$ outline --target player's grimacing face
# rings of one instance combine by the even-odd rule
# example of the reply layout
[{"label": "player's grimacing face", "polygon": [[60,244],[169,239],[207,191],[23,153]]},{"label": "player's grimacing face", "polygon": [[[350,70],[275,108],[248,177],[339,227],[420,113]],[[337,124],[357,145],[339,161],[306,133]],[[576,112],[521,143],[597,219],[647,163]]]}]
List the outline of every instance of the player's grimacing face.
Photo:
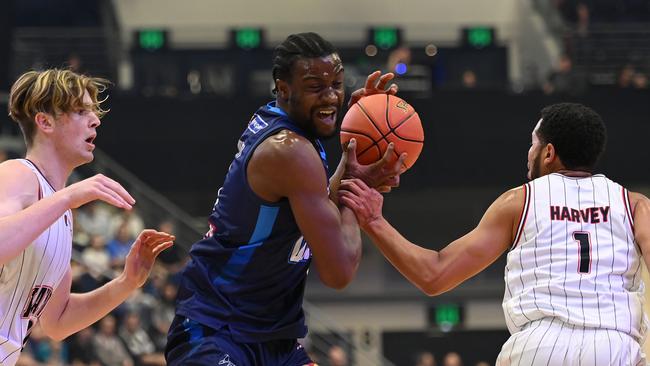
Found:
[{"label": "player's grimacing face", "polygon": [[292,70],[292,78],[289,84],[290,90],[288,104],[290,108],[287,112],[292,120],[313,135],[320,137],[329,137],[335,134],[337,125],[345,96],[343,83],[344,77],[343,65],[338,54],[334,53],[320,58],[308,58],[298,59],[294,64]]},{"label": "player's grimacing face", "polygon": [[541,119],[537,124],[533,131],[531,135],[531,144],[528,153],[527,162],[527,166],[528,170],[527,175],[528,179],[531,180],[535,179],[541,176],[541,156],[542,144],[539,138],[537,133],[541,122]]}]

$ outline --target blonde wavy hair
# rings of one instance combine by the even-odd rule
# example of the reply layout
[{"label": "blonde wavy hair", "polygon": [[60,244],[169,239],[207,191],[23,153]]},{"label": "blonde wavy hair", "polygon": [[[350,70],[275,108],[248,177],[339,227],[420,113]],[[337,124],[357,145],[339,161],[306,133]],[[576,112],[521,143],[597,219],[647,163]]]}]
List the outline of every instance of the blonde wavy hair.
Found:
[{"label": "blonde wavy hair", "polygon": [[[8,107],[10,117],[19,124],[22,131],[28,148],[32,145],[36,129],[35,116],[40,112],[50,114],[56,118],[63,114],[84,109],[91,109],[100,118],[109,111],[101,108],[101,104],[107,99],[98,99],[99,95],[108,87],[109,81],[105,79],[81,75],[68,70],[54,69],[50,69],[42,71],[30,71],[21,75],[13,85],[10,92]],[[92,101],[92,105],[85,104],[83,98],[86,90]]]}]

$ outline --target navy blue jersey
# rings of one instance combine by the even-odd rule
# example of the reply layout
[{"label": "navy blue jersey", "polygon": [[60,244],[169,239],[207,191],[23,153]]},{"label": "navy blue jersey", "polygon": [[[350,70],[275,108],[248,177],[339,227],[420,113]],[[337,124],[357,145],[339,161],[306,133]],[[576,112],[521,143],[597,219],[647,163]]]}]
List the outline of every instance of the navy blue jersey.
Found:
[{"label": "navy blue jersey", "polygon": [[[183,272],[177,303],[177,314],[184,316],[216,329],[226,329],[236,341],[250,343],[304,337],[307,331],[302,310],[302,302],[306,277],[311,258],[311,253],[295,221],[288,199],[284,198],[277,202],[268,202],[257,196],[248,184],[246,167],[256,147],[268,137],[283,129],[292,131],[309,139],[307,134],[289,120],[287,115],[272,102],[258,110],[249,123],[238,143],[239,151],[232,162],[209,219],[211,230],[204,239],[194,244],[190,252],[191,260]],[[320,155],[326,172],[326,155],[319,140],[310,139]]]}]

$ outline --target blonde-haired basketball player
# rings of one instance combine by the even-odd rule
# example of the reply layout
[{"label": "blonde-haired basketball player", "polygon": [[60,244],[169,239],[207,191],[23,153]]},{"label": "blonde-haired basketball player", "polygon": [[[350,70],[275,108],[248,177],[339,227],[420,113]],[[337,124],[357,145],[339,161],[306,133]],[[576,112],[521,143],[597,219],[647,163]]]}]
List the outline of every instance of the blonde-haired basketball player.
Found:
[{"label": "blonde-haired basketball player", "polygon": [[343,183],[342,201],[356,212],[360,225],[394,266],[425,293],[435,295],[450,290],[482,270],[508,250],[505,274],[506,288],[503,305],[507,325],[512,335],[502,348],[496,365],[646,365],[640,344],[647,328],[643,310],[643,285],[641,277],[641,260],[650,266],[650,201],[643,195],[631,192],[601,174],[593,174],[594,166],[605,147],[606,131],[600,115],[583,105],[564,103],[545,108],[532,134],[532,143],[528,154],[529,184],[506,192],[491,205],[476,228],[438,252],[422,248],[406,240],[381,216],[382,196],[356,180]]},{"label": "blonde-haired basketball player", "polygon": [[62,339],[96,322],[128,297],[131,292],[145,282],[157,255],[172,244],[173,235],[146,229],[139,235],[127,257],[123,273],[112,281],[90,293],[71,294],[70,262],[72,243],[72,216],[70,210],[92,201],[101,200],[123,209],[130,209],[135,202],[129,193],[118,183],[102,175],[97,175],[66,187],[65,183],[73,169],[92,160],[95,139],[102,114],[98,94],[105,88],[106,80],[79,75],[66,70],[29,71],[18,78],[11,90],[9,104],[10,116],[20,125],[27,147],[26,158],[6,161],[0,165],[0,365],[14,365],[33,325],[40,320],[43,330],[53,339]]}]

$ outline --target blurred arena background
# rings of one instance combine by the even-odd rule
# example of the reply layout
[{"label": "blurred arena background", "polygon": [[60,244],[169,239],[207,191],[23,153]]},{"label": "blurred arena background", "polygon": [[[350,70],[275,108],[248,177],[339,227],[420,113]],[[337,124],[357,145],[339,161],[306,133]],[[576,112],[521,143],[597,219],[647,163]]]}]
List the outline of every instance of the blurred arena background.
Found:
[{"label": "blurred arena background", "polygon": [[[172,230],[178,237],[176,248],[164,255],[150,284],[99,325],[61,343],[50,341],[34,330],[22,361],[26,365],[159,365],[166,331],[172,318],[176,284],[174,274],[183,266],[189,246],[207,230],[206,219],[236,148],[236,141],[254,109],[271,98],[271,50],[289,34],[315,30],[337,46],[345,64],[347,92],[362,86],[368,73],[378,69],[396,72],[401,96],[416,108],[424,124],[426,143],[418,163],[402,178],[402,186],[386,197],[385,214],[411,241],[439,249],[474,226],[487,206],[501,191],[524,183],[529,136],[542,106],[561,101],[577,101],[593,107],[604,117],[611,138],[599,171],[645,194],[650,193],[650,150],[646,147],[650,132],[650,0],[470,0],[402,1],[380,0],[279,1],[241,0],[232,3],[216,0],[5,0],[0,15],[0,106],[5,112],[9,87],[24,70],[63,66],[114,81],[108,101],[111,112],[102,120],[95,163],[78,171],[79,178],[101,171],[125,184],[139,201],[133,213],[116,212],[103,205],[86,206],[76,211],[75,229],[74,290],[87,291],[107,281],[119,267],[135,234],[144,226]],[[303,342],[321,365],[434,365],[416,360],[429,351],[439,366],[492,365],[508,335],[502,313],[504,257],[461,287],[436,298],[427,298],[397,273],[371,245],[366,245],[358,277],[348,288],[339,292],[325,288],[312,272],[305,297],[311,335]],[[21,156],[24,148],[18,127],[3,112],[0,118],[0,160]],[[336,138],[326,146],[333,167],[340,157]]]}]

